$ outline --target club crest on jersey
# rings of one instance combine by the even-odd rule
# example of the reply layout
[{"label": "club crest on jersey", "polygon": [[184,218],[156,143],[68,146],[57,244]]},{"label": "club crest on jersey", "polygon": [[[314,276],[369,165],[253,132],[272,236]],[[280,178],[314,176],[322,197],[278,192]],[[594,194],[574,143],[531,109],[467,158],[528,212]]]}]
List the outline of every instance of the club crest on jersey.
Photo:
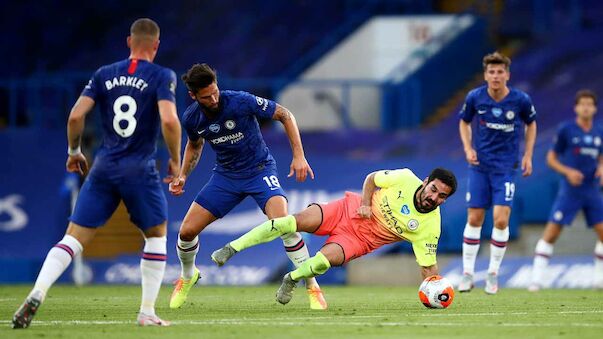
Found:
[{"label": "club crest on jersey", "polygon": [[590,135],[585,135],[584,138],[584,142],[587,144],[589,144],[593,143],[593,137]]},{"label": "club crest on jersey", "polygon": [[501,116],[503,112],[501,108],[495,107],[491,109],[492,113],[495,117],[499,117]]},{"label": "club crest on jersey", "polygon": [[401,213],[405,215],[406,215],[410,214],[410,210],[408,206],[409,205],[403,205],[401,209]]},{"label": "club crest on jersey", "polygon": [[506,112],[506,115],[505,115],[508,120],[510,120],[514,119],[515,115],[515,112],[511,110],[510,110]]},{"label": "club crest on jersey", "polygon": [[218,124],[212,124],[209,126],[209,130],[214,133],[216,133],[220,131],[220,125]]},{"label": "club crest on jersey", "polygon": [[594,138],[594,144],[597,148],[598,147],[601,145],[601,138],[597,136],[597,137]]},{"label": "club crest on jersey", "polygon": [[419,222],[415,219],[410,219],[408,222],[407,227],[410,231],[414,231],[418,229],[419,225]]},{"label": "club crest on jersey", "polygon": [[224,125],[226,129],[231,130],[235,128],[236,127],[236,123],[232,120],[228,120],[226,121],[225,121]]}]

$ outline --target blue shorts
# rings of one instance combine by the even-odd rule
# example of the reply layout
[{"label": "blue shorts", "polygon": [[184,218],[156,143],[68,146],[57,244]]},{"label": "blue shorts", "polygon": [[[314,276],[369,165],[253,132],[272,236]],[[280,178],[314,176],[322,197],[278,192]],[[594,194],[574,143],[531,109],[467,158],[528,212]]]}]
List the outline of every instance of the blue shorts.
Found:
[{"label": "blue shorts", "polygon": [[[128,177],[133,178],[129,180],[118,176],[109,176],[102,173],[95,173],[94,168],[81,187],[73,213],[69,220],[81,226],[92,228],[100,227],[105,224],[115,211],[120,201],[123,200],[130,216],[130,220],[139,228],[143,230],[162,224],[167,220],[167,201],[160,181],[159,174],[155,167],[145,166],[134,170],[129,169]],[[133,176],[131,172],[137,172]]]},{"label": "blue shorts", "polygon": [[206,185],[201,190],[196,197],[194,201],[212,213],[215,217],[220,218],[224,217],[228,213],[247,196],[252,196],[260,208],[265,212],[265,207],[268,200],[274,196],[282,196],[286,198],[285,192],[281,187],[278,178],[278,173],[274,167],[267,167],[264,171],[250,178],[235,179],[227,177],[219,173],[214,172]]},{"label": "blue shorts", "polygon": [[565,225],[570,225],[579,211],[583,209],[588,226],[592,227],[597,224],[603,222],[603,198],[598,188],[593,188],[586,190],[568,190],[560,189],[552,207],[549,221],[556,224]]},{"label": "blue shorts", "polygon": [[512,206],[515,190],[515,179],[517,174],[517,170],[513,169],[506,172],[490,172],[479,169],[475,167],[469,167],[468,190],[466,196],[467,206],[470,208],[482,208],[487,209],[494,205],[508,206]]}]

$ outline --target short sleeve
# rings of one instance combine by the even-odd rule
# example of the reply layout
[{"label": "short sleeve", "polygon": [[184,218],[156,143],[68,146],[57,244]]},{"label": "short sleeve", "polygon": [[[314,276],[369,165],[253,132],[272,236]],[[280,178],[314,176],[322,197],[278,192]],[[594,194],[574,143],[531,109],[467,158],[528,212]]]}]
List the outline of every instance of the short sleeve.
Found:
[{"label": "short sleeve", "polygon": [[426,267],[434,265],[437,263],[436,255],[439,238],[439,234],[437,235],[432,234],[424,238],[423,238],[412,243],[413,251],[415,255],[417,262],[419,266]]},{"label": "short sleeve", "polygon": [[197,130],[196,122],[194,119],[196,108],[198,107],[197,103],[193,103],[188,107],[183,115],[182,124],[184,129],[187,134],[189,140],[196,141],[200,139],[201,137]]},{"label": "short sleeve", "polygon": [[176,76],[175,72],[170,69],[164,69],[162,72],[162,76],[160,77],[160,81],[157,87],[157,100],[167,100],[175,103],[176,88],[177,84]]},{"label": "short sleeve", "polygon": [[251,94],[243,91],[242,99],[247,107],[249,112],[259,118],[263,118],[270,119],[273,117],[276,107],[276,103],[274,101],[257,96]]},{"label": "short sleeve", "polygon": [[409,169],[398,169],[396,170],[382,170],[375,173],[374,181],[376,186],[382,188],[386,188],[392,186],[401,182],[408,178],[409,174],[412,173]]},{"label": "short sleeve", "polygon": [[560,155],[564,153],[567,147],[567,141],[566,130],[563,125],[559,127],[557,132],[553,140],[553,144],[552,149],[556,154]]},{"label": "short sleeve", "polygon": [[523,94],[526,95],[522,101],[521,107],[520,116],[522,120],[525,124],[530,124],[534,121],[535,121],[537,113],[535,107],[532,102],[531,98],[527,94]]},{"label": "short sleeve", "polygon": [[96,101],[99,93],[98,92],[98,71],[96,71],[90,79],[87,84],[84,88],[81,94],[81,96],[86,96]]},{"label": "short sleeve", "polygon": [[459,113],[459,118],[466,122],[471,122],[475,114],[475,109],[472,91],[466,97],[465,101]]}]

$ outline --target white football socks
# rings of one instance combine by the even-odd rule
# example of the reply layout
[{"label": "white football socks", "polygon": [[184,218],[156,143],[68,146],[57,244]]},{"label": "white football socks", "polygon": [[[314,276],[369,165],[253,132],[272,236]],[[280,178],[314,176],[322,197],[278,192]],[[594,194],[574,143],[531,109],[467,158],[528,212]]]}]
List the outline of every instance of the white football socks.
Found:
[{"label": "white football socks", "polygon": [[198,236],[191,241],[184,241],[180,239],[180,236],[178,236],[177,249],[177,253],[180,260],[182,270],[181,275],[185,280],[191,279],[194,273],[196,255],[199,250],[199,240]]},{"label": "white football socks", "polygon": [[[291,233],[281,236],[287,255],[297,269],[305,260],[309,259],[309,252],[301,235],[298,231],[294,233]],[[318,287],[318,283],[314,277],[305,279],[306,284],[306,288]]]},{"label": "white football socks", "polygon": [[550,259],[553,254],[554,246],[553,244],[549,243],[542,239],[540,239],[537,243],[534,256],[531,283],[540,287],[543,287],[542,284],[547,267]]},{"label": "white football socks", "polygon": [[499,271],[506,249],[507,244],[509,237],[509,230],[508,225],[505,229],[501,230],[497,228],[493,228],[492,233],[490,249],[490,260],[488,269],[487,273],[493,273],[497,275]]},{"label": "white football socks", "polygon": [[149,315],[155,315],[155,303],[160,289],[164,274],[166,265],[167,254],[166,246],[167,238],[165,237],[152,237],[145,239],[145,245],[140,263],[141,273],[142,296],[140,312]]},{"label": "white football socks", "polygon": [[476,258],[479,250],[480,244],[481,231],[482,227],[480,226],[476,227],[472,226],[467,223],[464,229],[463,236],[463,273],[472,275],[474,274]]},{"label": "white football socks", "polygon": [[29,296],[35,294],[44,298],[48,290],[56,281],[67,268],[75,256],[82,252],[83,248],[79,241],[71,235],[65,235],[63,239],[58,243],[49,251],[38,276],[33,289]]},{"label": "white football socks", "polygon": [[599,240],[596,244],[594,252],[594,266],[593,285],[594,287],[603,289],[603,242]]}]

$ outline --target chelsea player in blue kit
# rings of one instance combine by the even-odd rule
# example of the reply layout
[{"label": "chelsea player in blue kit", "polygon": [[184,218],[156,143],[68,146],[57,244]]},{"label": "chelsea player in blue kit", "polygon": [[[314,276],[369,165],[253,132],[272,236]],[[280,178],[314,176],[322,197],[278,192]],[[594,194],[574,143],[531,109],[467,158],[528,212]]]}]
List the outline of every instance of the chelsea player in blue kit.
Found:
[{"label": "chelsea player in blue kit", "polygon": [[103,140],[92,167],[81,189],[64,238],[49,251],[31,293],[13,317],[13,328],[26,328],[43,301],[49,289],[71,262],[93,238],[97,228],[102,226],[111,216],[122,199],[132,221],[144,233],[145,243],[140,264],[142,277],[142,299],[137,321],[140,326],[166,326],[170,324],[156,316],[154,307],[166,266],[166,233],[167,203],[155,164],[157,138],[161,128],[170,156],[168,172],[175,173],[180,172],[180,155],[181,129],[175,106],[176,77],[174,71],[152,63],[156,55],[159,44],[159,26],[151,19],[139,19],[132,24],[127,43],[131,53],[129,58],[100,68],[96,71],[71,110],[67,127],[69,148],[66,166],[68,171],[86,174],[88,168],[87,161],[80,148],[80,141],[84,128],[86,115],[99,103],[103,133]]},{"label": "chelsea player in blue kit", "polygon": [[596,112],[597,99],[595,94],[589,90],[581,90],[576,94],[574,110],[576,114],[576,118],[561,124],[559,128],[552,148],[547,154],[547,162],[550,167],[565,178],[561,181],[557,196],[553,204],[550,216],[542,237],[537,243],[533,265],[532,280],[529,291],[537,291],[541,288],[550,286],[550,282],[546,278],[546,270],[549,260],[553,253],[553,247],[561,232],[563,225],[570,225],[579,210],[583,210],[589,227],[594,228],[598,236],[594,252],[594,263],[593,286],[597,288],[603,288],[603,199],[601,195],[600,188],[603,183],[603,128],[593,122],[593,118]]},{"label": "chelsea player in blue kit", "polygon": [[[264,141],[259,128],[257,118],[269,118],[280,121],[283,125],[291,145],[293,156],[289,176],[296,175],[297,181],[303,182],[308,175],[314,179],[313,172],[305,158],[300,136],[294,116],[284,107],[272,101],[243,92],[225,90],[219,91],[215,71],[206,64],[197,64],[192,66],[182,78],[189,89],[189,94],[195,101],[184,113],[183,124],[189,139],[184,152],[182,168],[178,180],[169,185],[173,195],[181,195],[186,179],[198,163],[205,142],[207,141],[216,153],[216,164],[209,182],[201,189],[183,220],[179,233],[177,251],[182,267],[181,277],[176,284],[170,300],[170,308],[178,308],[183,305],[192,286],[199,280],[200,272],[195,266],[195,260],[199,247],[199,233],[212,222],[223,217],[247,196],[251,196],[269,219],[288,216],[287,200],[279,182],[275,161]],[[309,258],[308,250],[299,232],[282,236],[286,252],[292,262],[298,266]],[[315,278],[308,278],[306,283],[311,309],[326,309],[327,304]]]},{"label": "chelsea player in blue kit", "polygon": [[[485,210],[493,206],[493,227],[490,249],[490,259],[486,281],[485,292],[489,294],[496,294],[498,290],[498,272],[505,252],[509,234],[508,226],[515,189],[515,177],[520,165],[524,177],[532,174],[532,157],[536,134],[536,112],[529,96],[522,91],[506,86],[510,76],[510,59],[500,53],[496,52],[485,56],[483,60],[484,76],[487,85],[471,90],[460,113],[459,130],[469,168],[467,200],[468,218],[464,231],[463,254],[463,265],[464,273],[459,288],[460,293],[472,290],[475,261],[480,245],[481,229],[485,216]],[[524,130],[525,123],[525,151],[519,165],[518,159],[521,134]],[[474,119],[477,120],[474,136],[471,124]]]}]

